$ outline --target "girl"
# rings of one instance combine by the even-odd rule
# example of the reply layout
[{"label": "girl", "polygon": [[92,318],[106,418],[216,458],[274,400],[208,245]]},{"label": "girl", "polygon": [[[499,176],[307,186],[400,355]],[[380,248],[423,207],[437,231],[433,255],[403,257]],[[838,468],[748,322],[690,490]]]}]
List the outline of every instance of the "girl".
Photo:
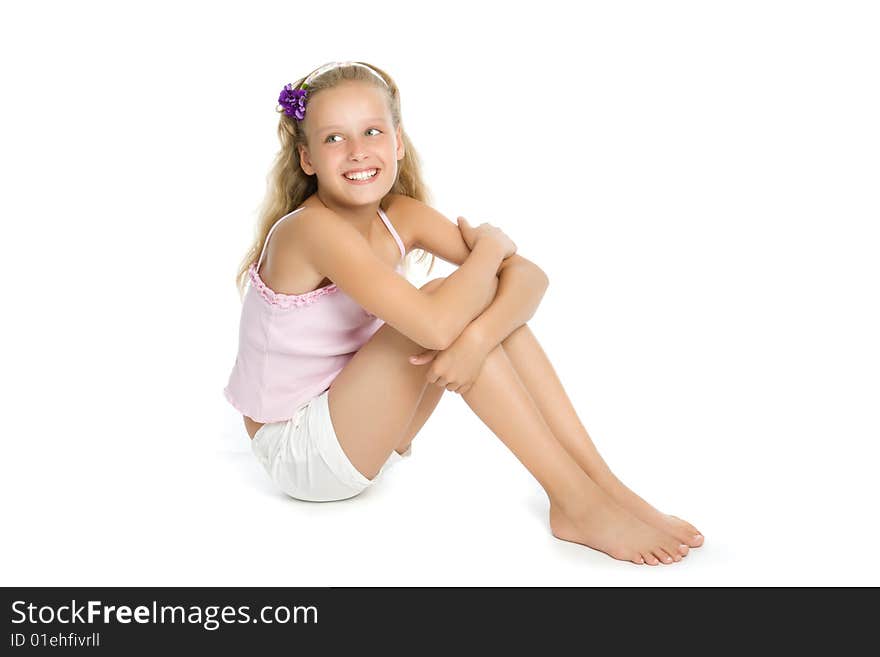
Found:
[{"label": "girl", "polygon": [[[549,521],[553,536],[600,550],[617,559],[654,565],[678,561],[704,540],[692,525],[655,509],[617,480],[591,442],[544,352],[525,322],[532,316],[549,282],[541,268],[515,253],[517,247],[501,230],[486,223],[476,228],[460,217],[458,227],[428,205],[417,154],[403,129],[398,88],[381,69],[359,62],[332,62],[282,90],[278,105],[281,148],[270,176],[268,196],[261,213],[256,240],[242,262],[236,282],[244,297],[239,332],[239,350],[224,394],[242,414],[254,453],[279,489],[298,500],[327,501],[351,498],[375,482],[387,467],[410,453],[410,444],[447,390],[456,392],[541,484],[550,499]],[[403,275],[402,259],[414,248],[460,266],[451,275],[415,288]]]}]

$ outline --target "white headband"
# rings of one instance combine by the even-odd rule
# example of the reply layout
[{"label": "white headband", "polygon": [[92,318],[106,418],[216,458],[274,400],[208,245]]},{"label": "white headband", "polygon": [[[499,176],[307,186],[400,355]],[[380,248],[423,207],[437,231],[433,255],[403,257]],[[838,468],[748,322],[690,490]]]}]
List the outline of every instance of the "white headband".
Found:
[{"label": "white headband", "polygon": [[384,78],[372,68],[364,64],[352,61],[337,62],[328,63],[322,66],[309,75],[302,84],[302,86],[306,86],[311,80],[331,69],[344,66],[357,66],[365,68],[378,78],[387,87],[388,85]]}]

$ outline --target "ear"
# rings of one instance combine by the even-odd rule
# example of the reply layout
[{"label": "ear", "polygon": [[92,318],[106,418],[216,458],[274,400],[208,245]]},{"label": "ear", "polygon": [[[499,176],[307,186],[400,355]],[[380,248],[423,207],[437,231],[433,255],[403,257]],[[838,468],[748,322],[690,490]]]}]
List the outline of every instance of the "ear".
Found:
[{"label": "ear", "polygon": [[301,166],[304,172],[308,175],[312,175],[316,172],[312,165],[308,151],[306,147],[302,145],[298,146],[300,158]]},{"label": "ear", "polygon": [[401,125],[398,125],[396,130],[397,150],[396,154],[396,158],[399,162],[404,157],[405,153],[405,146],[402,139],[402,130]]}]

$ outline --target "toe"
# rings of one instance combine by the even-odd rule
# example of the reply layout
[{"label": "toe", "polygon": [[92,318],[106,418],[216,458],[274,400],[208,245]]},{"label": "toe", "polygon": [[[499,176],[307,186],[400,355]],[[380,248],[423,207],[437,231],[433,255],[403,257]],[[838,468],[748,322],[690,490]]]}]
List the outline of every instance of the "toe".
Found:
[{"label": "toe", "polygon": [[658,563],[673,563],[671,558],[662,548],[658,547],[654,549],[653,548],[652,552],[655,557],[658,561]]},{"label": "toe", "polygon": [[670,557],[672,557],[674,561],[679,561],[684,556],[681,551],[680,547],[681,543],[677,540],[674,539],[663,544],[662,547]]},{"label": "toe", "polygon": [[649,552],[644,554],[645,561],[650,565],[655,566],[660,563],[656,557],[651,553]]},{"label": "toe", "polygon": [[676,537],[683,543],[685,543],[690,547],[699,547],[702,543],[703,538],[699,531],[691,524],[676,516],[668,514],[669,517],[676,521],[677,525],[675,533]]},{"label": "toe", "polygon": [[676,550],[671,551],[673,552],[669,552],[670,555],[673,559],[673,561],[677,562],[681,561],[684,557]]},{"label": "toe", "polygon": [[667,551],[662,548],[657,548],[654,553],[662,563],[667,564],[673,563],[673,558]]},{"label": "toe", "polygon": [[677,520],[681,521],[684,526],[684,530],[688,537],[682,542],[686,542],[691,547],[698,547],[702,545],[704,539],[701,533],[691,524],[676,517]]},{"label": "toe", "polygon": [[684,544],[680,544],[678,547],[678,550],[681,555],[681,556],[685,556],[688,554],[689,550],[690,549],[688,545]]}]

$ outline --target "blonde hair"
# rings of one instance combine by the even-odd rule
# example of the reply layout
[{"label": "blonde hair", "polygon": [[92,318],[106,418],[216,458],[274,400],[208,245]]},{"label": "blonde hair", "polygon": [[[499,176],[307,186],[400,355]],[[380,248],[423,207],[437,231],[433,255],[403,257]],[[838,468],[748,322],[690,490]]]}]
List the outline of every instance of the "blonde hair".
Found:
[{"label": "blonde hair", "polygon": [[[271,226],[279,219],[297,208],[318,189],[317,175],[306,175],[300,164],[299,145],[307,146],[307,139],[301,123],[281,111],[277,130],[281,145],[267,179],[267,193],[259,209],[254,240],[241,262],[235,280],[241,299],[244,294],[250,265],[255,263],[261,252]],[[382,69],[369,65],[385,79],[387,87],[367,70],[360,66],[348,65],[331,69],[311,80],[308,89],[308,99],[312,100],[316,94],[348,81],[358,81],[373,85],[385,93],[395,131],[399,125],[406,155],[398,163],[398,174],[394,184],[389,192],[409,196],[426,204],[430,204],[430,193],[422,178],[419,157],[402,125],[399,90],[393,80]],[[420,252],[417,262],[424,261],[429,252],[416,248],[408,256]],[[431,261],[427,274],[429,276],[436,258],[431,253]],[[404,276],[409,273],[408,259],[404,259]],[[308,75],[293,84],[297,89]]]}]

